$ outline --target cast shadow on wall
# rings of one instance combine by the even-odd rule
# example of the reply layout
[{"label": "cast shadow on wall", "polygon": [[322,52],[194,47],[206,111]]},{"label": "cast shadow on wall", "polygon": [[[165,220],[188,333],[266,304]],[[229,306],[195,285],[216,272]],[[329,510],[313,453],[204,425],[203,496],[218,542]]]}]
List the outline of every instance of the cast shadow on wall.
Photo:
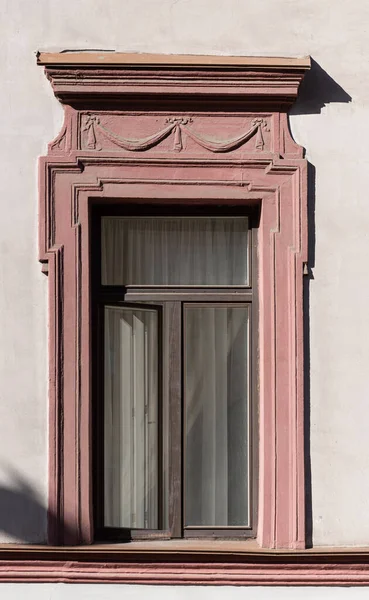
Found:
[{"label": "cast shadow on wall", "polygon": [[[0,535],[10,542],[18,543],[41,544],[46,544],[46,535],[48,514],[44,499],[41,496],[30,484],[26,479],[12,468],[8,467],[6,469],[2,469],[6,470],[10,481],[9,485],[0,485]],[[49,517],[52,526],[52,514]]]},{"label": "cast shadow on wall", "polygon": [[306,74],[303,79],[299,89],[298,98],[291,108],[290,115],[320,114],[323,107],[332,103],[351,103],[352,97],[311,57],[311,68]]},{"label": "cast shadow on wall", "polygon": [[[316,231],[315,227],[316,183],[316,173],[315,166],[308,160],[308,255],[307,274],[304,278],[303,296],[304,308],[304,362],[305,366],[304,377],[304,393],[305,465],[305,478],[306,544],[308,548],[313,546],[312,482],[311,469],[310,431],[311,424],[310,369],[310,290],[311,282],[314,278]],[[350,103],[353,99],[347,92],[325,72],[315,60],[311,58],[311,69],[305,76],[300,86],[298,98],[290,111],[289,115],[299,115],[320,114],[324,106],[333,103]]]},{"label": "cast shadow on wall", "polygon": [[30,543],[45,543],[46,539],[46,527],[47,511],[40,495],[20,473],[9,467],[3,468],[9,478],[9,485],[0,485],[0,534],[17,542]]}]

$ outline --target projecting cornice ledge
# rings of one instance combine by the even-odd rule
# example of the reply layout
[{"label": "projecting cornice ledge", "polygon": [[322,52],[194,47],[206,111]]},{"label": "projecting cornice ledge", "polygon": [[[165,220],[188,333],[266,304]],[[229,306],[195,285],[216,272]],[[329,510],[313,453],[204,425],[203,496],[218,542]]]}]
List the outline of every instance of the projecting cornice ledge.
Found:
[{"label": "projecting cornice ledge", "polygon": [[117,100],[127,95],[151,98],[179,98],[201,97],[217,99],[233,97],[251,101],[260,100],[290,106],[297,96],[298,88],[306,72],[310,67],[310,58],[246,57],[166,55],[86,52],[67,52],[53,53],[39,52],[37,56],[38,65],[44,65],[47,76],[51,82],[55,94],[60,101],[67,104],[88,99],[98,103],[99,98],[111,98]]}]

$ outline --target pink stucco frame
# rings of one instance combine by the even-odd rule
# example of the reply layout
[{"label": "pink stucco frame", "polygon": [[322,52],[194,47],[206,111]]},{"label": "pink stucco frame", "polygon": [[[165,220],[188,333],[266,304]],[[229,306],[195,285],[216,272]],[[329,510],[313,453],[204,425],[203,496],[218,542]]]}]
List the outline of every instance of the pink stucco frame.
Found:
[{"label": "pink stucco frame", "polygon": [[305,545],[304,442],[303,405],[303,273],[307,255],[307,167],[302,151],[289,134],[287,111],[297,94],[298,86],[309,64],[309,59],[265,59],[115,55],[39,54],[57,97],[65,106],[65,123],[59,135],[49,146],[48,156],[40,158],[40,201],[39,220],[40,260],[49,278],[49,531],[49,544],[90,544],[93,540],[91,474],[91,424],[89,215],[93,202],[153,201],[158,203],[261,204],[258,250],[259,270],[259,357],[260,421],[258,543],[263,548],[303,549]]}]

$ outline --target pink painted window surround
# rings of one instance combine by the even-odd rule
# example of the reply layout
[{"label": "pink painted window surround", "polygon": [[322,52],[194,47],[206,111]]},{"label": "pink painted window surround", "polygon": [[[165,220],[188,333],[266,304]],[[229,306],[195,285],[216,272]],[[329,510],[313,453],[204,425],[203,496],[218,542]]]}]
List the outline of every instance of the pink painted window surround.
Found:
[{"label": "pink painted window surround", "polygon": [[193,206],[222,207],[258,207],[260,216],[257,247],[259,316],[258,320],[259,460],[257,544],[264,549],[305,549],[304,401],[303,394],[304,361],[303,352],[303,273],[307,255],[307,167],[302,148],[296,145],[289,132],[287,112],[296,97],[299,85],[310,63],[308,59],[217,57],[173,57],[142,55],[72,53],[42,54],[37,57],[66,113],[62,132],[49,146],[48,156],[40,158],[40,203],[39,220],[40,260],[49,279],[49,380],[50,451],[49,456],[49,544],[54,545],[80,545],[93,543],[92,407],[91,252],[92,238],[91,219],[94,207],[130,204],[160,206]]}]

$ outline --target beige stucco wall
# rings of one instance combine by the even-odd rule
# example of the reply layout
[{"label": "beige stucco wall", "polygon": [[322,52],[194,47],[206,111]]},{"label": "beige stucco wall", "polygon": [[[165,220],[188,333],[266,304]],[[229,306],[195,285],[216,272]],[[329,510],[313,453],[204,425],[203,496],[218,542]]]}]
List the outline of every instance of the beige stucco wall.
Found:
[{"label": "beige stucco wall", "polygon": [[37,156],[46,152],[46,144],[59,132],[63,113],[35,59],[35,50],[96,48],[147,52],[258,55],[311,55],[343,90],[326,80],[311,90],[312,100],[299,103],[290,122],[295,139],[307,148],[307,157],[316,168],[315,224],[315,263],[310,288],[311,374],[311,451],[314,540],[317,545],[368,545],[369,451],[368,421],[369,415],[369,328],[367,260],[369,245],[369,163],[366,151],[369,126],[369,48],[368,39],[369,5],[365,0],[326,2],[319,0],[100,0],[0,0],[0,63],[1,83],[0,106],[0,160],[2,176],[0,243],[0,541],[16,540],[41,541],[45,538],[45,518],[47,459],[47,280],[37,262]]}]

